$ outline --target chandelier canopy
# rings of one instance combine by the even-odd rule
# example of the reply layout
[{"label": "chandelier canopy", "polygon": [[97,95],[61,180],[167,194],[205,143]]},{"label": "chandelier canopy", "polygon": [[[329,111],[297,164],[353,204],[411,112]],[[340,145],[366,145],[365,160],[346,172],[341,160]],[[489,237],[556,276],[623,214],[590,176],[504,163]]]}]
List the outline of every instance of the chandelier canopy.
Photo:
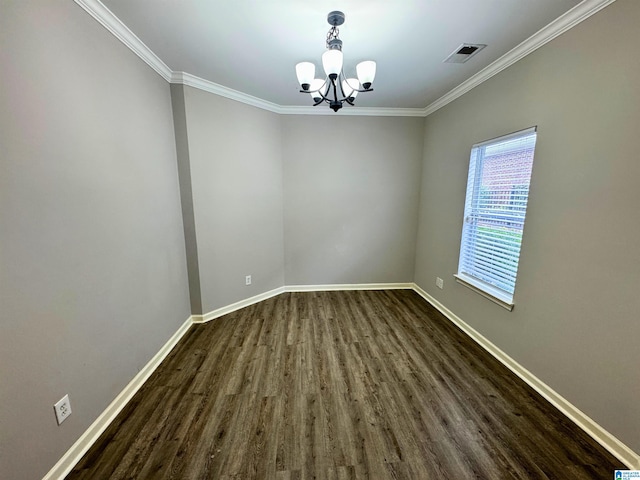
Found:
[{"label": "chandelier canopy", "polygon": [[347,78],[343,71],[343,63],[342,42],[339,38],[338,26],[343,24],[345,20],[344,12],[333,11],[328,14],[327,21],[332,26],[327,34],[326,45],[327,49],[322,56],[322,63],[326,75],[324,79],[315,77],[315,64],[311,62],[301,62],[296,65],[296,74],[301,87],[300,92],[310,94],[316,106],[326,102],[335,113],[342,108],[344,101],[352,106],[358,93],[373,91],[371,87],[376,71],[376,63],[370,60],[361,62],[356,66],[357,77]]}]

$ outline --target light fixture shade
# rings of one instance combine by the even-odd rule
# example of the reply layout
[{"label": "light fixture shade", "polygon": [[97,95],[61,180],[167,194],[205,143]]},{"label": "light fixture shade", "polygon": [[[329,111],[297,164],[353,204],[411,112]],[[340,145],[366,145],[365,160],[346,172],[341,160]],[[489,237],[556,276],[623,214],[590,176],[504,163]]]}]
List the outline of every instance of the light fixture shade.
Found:
[{"label": "light fixture shade", "polygon": [[[296,72],[298,81],[304,90],[308,89],[315,76],[315,65],[310,62],[301,62],[296,65]],[[304,88],[306,84],[307,88]]]},{"label": "light fixture shade", "polygon": [[314,100],[314,102],[321,98],[324,93],[325,92],[319,92],[319,91],[324,85],[325,81],[322,79],[318,79],[316,78],[311,81],[310,87],[309,89],[310,93],[309,93]]},{"label": "light fixture shade", "polygon": [[349,78],[342,81],[342,88],[344,93],[347,98],[354,98],[357,96],[360,86],[359,82],[357,78]]},{"label": "light fixture shade", "polygon": [[327,76],[336,75],[340,74],[342,69],[343,61],[343,56],[342,51],[336,49],[332,49],[324,52],[322,56],[322,60],[324,69]]},{"label": "light fixture shade", "polygon": [[376,61],[364,61],[359,63],[356,67],[357,74],[360,82],[365,89],[369,88],[373,82],[376,72]]}]

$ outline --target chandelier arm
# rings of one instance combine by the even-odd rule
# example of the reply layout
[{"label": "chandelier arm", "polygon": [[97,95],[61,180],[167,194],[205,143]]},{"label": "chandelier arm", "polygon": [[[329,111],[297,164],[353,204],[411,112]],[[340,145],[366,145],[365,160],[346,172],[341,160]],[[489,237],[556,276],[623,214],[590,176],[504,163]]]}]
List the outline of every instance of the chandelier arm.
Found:
[{"label": "chandelier arm", "polygon": [[[330,101],[327,96],[330,85],[327,85],[327,81],[325,80],[323,84],[319,89],[315,91],[319,94],[319,100],[315,101],[312,106],[317,106],[321,104],[326,101],[326,102],[330,102]],[[322,93],[323,88],[325,91],[325,93]],[[327,88],[326,89],[323,87],[327,86]]]},{"label": "chandelier arm", "polygon": [[[346,95],[342,86],[342,82],[345,78],[343,71],[341,71],[335,81],[332,81],[334,88],[334,101],[342,104],[348,98]],[[338,100],[338,88],[339,88],[342,98]]]},{"label": "chandelier arm", "polygon": [[[321,94],[321,96],[326,97],[327,92],[324,93],[326,94],[322,94],[323,87],[326,85],[326,81],[325,83],[322,87],[317,90],[299,90],[299,93],[313,93],[317,92]],[[361,93],[374,91],[373,87],[366,89],[354,89],[352,90]],[[341,89],[342,93],[345,97],[345,99],[347,98],[343,90]]]},{"label": "chandelier arm", "polygon": [[345,92],[344,93],[343,82],[346,81],[347,81],[343,71],[342,69],[341,71],[338,78],[341,93],[343,97],[343,100],[340,101],[342,101],[346,100],[348,98]]},{"label": "chandelier arm", "polygon": [[331,79],[328,77],[327,77],[323,86],[326,86],[325,91],[323,95],[323,98],[328,101],[330,101],[329,98],[330,91],[332,83]]},{"label": "chandelier arm", "polygon": [[316,93],[316,92],[320,94],[320,96],[324,98],[325,97],[327,92],[324,94],[322,92],[323,89],[326,90],[325,87],[327,85],[327,81],[325,79],[325,81],[318,89],[314,90],[300,90],[300,93],[310,93],[308,94]]},{"label": "chandelier arm", "polygon": [[[329,91],[331,84],[329,80],[328,76],[323,85],[318,91],[320,95],[321,99],[312,106],[316,106],[326,101],[326,102],[330,102],[329,98],[328,97]],[[324,93],[322,93],[322,90],[324,90]]]},{"label": "chandelier arm", "polygon": [[338,99],[337,85],[337,81],[332,79],[331,78],[331,83],[333,87],[333,93],[334,101],[336,102],[340,101]]}]

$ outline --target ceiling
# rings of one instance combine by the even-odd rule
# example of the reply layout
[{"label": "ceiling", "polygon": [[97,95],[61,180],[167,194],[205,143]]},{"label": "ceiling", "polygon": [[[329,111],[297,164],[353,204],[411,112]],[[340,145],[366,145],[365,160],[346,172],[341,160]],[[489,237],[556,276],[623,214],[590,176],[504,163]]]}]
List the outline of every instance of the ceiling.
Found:
[{"label": "ceiling", "polygon": [[[325,38],[329,27],[325,17],[331,10],[342,10],[347,17],[340,29],[340,37],[344,43],[344,71],[349,76],[355,76],[355,64],[368,58],[377,62],[377,73],[372,92],[358,96],[356,104],[361,107],[424,109],[580,3],[580,0],[387,0],[318,0],[314,2],[294,0],[101,0],[104,5],[174,72],[185,72],[208,81],[281,106],[308,106],[312,103],[308,95],[299,93],[294,64],[306,60],[316,63],[316,72],[321,72],[321,56],[325,49]],[[461,43],[480,43],[489,45],[465,64],[442,63]]]}]

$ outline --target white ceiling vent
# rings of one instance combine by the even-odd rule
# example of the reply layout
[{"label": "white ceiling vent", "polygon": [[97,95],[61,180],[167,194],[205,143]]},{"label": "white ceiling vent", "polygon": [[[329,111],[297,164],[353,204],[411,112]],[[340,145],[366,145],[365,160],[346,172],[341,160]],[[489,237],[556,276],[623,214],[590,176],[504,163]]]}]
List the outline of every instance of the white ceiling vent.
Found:
[{"label": "white ceiling vent", "polygon": [[442,62],[447,63],[464,63],[477,54],[481,50],[487,46],[484,44],[473,44],[463,43],[452,53]]}]

